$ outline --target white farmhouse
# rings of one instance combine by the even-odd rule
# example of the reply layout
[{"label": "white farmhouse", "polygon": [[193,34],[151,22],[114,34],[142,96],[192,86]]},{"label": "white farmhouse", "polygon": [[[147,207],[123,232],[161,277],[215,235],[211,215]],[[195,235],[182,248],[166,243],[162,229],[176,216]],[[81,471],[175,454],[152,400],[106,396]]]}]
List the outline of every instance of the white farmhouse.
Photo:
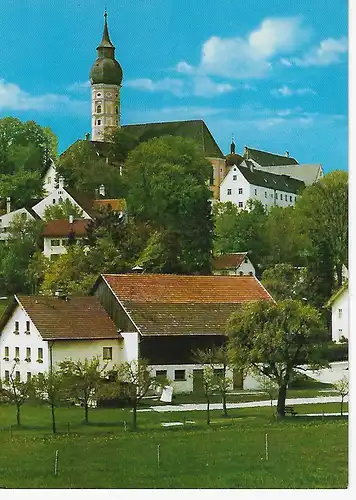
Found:
[{"label": "white farmhouse", "polygon": [[238,253],[233,253],[221,255],[214,258],[212,264],[213,270],[213,274],[218,275],[237,275],[241,276],[246,275],[255,276],[255,269],[253,265],[248,256],[248,252],[242,252]]},{"label": "white farmhouse", "polygon": [[109,369],[125,359],[125,351],[124,340],[111,320],[95,297],[73,297],[69,298],[36,296],[15,296],[0,319],[0,379],[8,379],[12,370],[17,380],[26,381],[36,374],[48,371],[51,365],[55,368],[57,364],[65,359],[82,360],[96,356],[107,362]]},{"label": "white farmhouse", "polygon": [[250,162],[244,161],[248,166],[239,165],[232,166],[230,170],[224,179],[220,187],[220,202],[226,202],[230,201],[242,209],[248,209],[247,200],[253,200],[260,201],[266,209],[276,206],[285,207],[294,206],[299,194],[305,186],[304,182],[286,175],[280,175],[262,171],[257,168]]},{"label": "white farmhouse", "polygon": [[71,215],[68,219],[60,219],[49,221],[45,226],[41,234],[44,242],[44,250],[43,252],[46,257],[53,260],[60,255],[67,253],[68,244],[81,242],[87,233],[87,227],[90,221],[87,219],[74,219]]},{"label": "white farmhouse", "polygon": [[343,338],[348,340],[349,334],[349,296],[348,281],[345,281],[341,288],[332,296],[326,305],[326,307],[331,308],[332,312],[332,340],[336,342],[340,342]]},{"label": "white farmhouse", "polygon": [[9,231],[10,224],[11,225],[16,217],[20,217],[26,220],[34,220],[39,218],[37,214],[30,208],[22,208],[12,211],[10,211],[0,217],[0,241],[8,240],[10,236]]}]

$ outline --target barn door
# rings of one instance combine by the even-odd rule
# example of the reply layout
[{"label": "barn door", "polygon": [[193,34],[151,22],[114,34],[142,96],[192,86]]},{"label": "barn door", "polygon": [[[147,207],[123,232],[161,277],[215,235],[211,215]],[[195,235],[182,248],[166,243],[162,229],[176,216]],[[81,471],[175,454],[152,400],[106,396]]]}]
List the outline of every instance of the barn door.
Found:
[{"label": "barn door", "polygon": [[193,372],[193,392],[195,393],[202,394],[203,392],[203,370],[201,369],[194,369]]}]

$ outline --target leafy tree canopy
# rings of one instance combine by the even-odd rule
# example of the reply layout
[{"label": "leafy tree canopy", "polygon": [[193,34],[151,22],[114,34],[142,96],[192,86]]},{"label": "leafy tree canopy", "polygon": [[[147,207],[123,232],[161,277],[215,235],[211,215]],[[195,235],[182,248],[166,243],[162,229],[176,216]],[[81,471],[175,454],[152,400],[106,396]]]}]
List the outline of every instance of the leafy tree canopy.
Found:
[{"label": "leafy tree canopy", "polygon": [[68,219],[72,215],[74,219],[83,218],[83,211],[76,205],[72,204],[69,199],[65,199],[65,200],[59,203],[52,205],[47,206],[44,212],[43,220],[47,222],[53,220],[66,218],[64,219]]},{"label": "leafy tree canopy", "polygon": [[254,302],[232,315],[228,323],[228,331],[230,338],[230,346],[233,356],[239,363],[252,368],[259,373],[268,377],[277,383],[279,388],[277,411],[279,416],[285,416],[285,402],[288,384],[292,381],[293,370],[307,363],[312,369],[328,364],[325,360],[324,345],[326,338],[319,314],[312,306],[290,299],[286,299],[277,303],[262,301]]},{"label": "leafy tree canopy", "polygon": [[[127,198],[128,210],[138,221],[149,222],[152,227],[163,234],[160,240],[161,250],[165,255],[169,254],[169,263],[165,268],[165,272],[174,272],[186,274],[197,272],[209,272],[212,246],[212,221],[210,203],[211,193],[207,185],[212,167],[210,163],[202,154],[194,141],[179,137],[166,136],[161,138],[153,139],[141,144],[130,153],[124,167],[124,175],[126,184],[129,188]],[[162,249],[167,244],[168,248]]]}]

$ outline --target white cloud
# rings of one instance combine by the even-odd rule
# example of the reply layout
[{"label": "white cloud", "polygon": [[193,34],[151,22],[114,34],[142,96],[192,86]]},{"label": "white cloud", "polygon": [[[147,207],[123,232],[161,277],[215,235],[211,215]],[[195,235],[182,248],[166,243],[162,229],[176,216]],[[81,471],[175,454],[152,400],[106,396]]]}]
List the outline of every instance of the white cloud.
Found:
[{"label": "white cloud", "polygon": [[76,82],[68,86],[66,90],[70,92],[80,92],[87,91],[90,87],[90,81],[88,80],[86,81],[80,82]]},{"label": "white cloud", "polygon": [[185,85],[183,80],[172,78],[165,78],[161,80],[154,82],[153,80],[146,78],[141,78],[126,82],[126,86],[142,90],[153,92],[158,92],[165,91],[170,92],[175,95],[181,97],[186,95]]},{"label": "white cloud", "polygon": [[316,95],[316,93],[313,89],[309,88],[302,88],[292,89],[286,85],[284,85],[281,87],[276,89],[272,89],[270,92],[273,96],[280,97],[288,97],[296,95],[300,96],[309,94],[314,95]]},{"label": "white cloud", "polygon": [[310,50],[301,57],[295,57],[288,59],[289,65],[294,64],[301,67],[316,66],[326,66],[338,63],[342,61],[342,54],[346,53],[348,49],[347,37],[342,37],[338,39],[329,38],[321,41],[319,45],[310,49]]},{"label": "white cloud", "polygon": [[176,67],[176,71],[191,74],[209,74],[238,79],[249,78],[257,78],[266,76],[272,67],[271,59],[279,54],[291,53],[310,38],[311,32],[309,28],[302,26],[302,17],[267,18],[261,23],[260,27],[245,37],[221,38],[217,36],[213,36],[203,43],[201,54],[201,60],[197,68],[185,61],[179,62]]},{"label": "white cloud", "polygon": [[165,78],[161,80],[154,81],[151,79],[145,78],[137,79],[126,82],[126,86],[137,89],[152,92],[169,92],[178,97],[185,97],[191,95],[206,97],[210,97],[233,91],[234,87],[228,83],[219,83],[206,76],[202,75],[201,76],[195,75],[188,80],[169,78]]},{"label": "white cloud", "polygon": [[23,90],[17,85],[13,83],[7,83],[4,79],[0,79],[0,110],[29,111],[27,110],[42,111],[51,111],[60,110],[71,111],[74,113],[83,112],[87,113],[88,104],[86,102],[71,100],[67,95],[53,94],[31,95],[31,94]]}]

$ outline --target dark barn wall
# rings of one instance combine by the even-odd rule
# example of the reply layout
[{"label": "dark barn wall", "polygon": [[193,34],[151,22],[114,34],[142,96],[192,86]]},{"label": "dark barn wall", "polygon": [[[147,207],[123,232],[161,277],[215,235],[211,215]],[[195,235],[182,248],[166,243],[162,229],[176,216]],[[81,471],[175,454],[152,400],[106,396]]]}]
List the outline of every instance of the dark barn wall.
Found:
[{"label": "dark barn wall", "polygon": [[200,349],[206,349],[222,345],[227,341],[227,337],[214,335],[196,336],[184,336],[165,336],[149,337],[145,336],[141,337],[140,346],[140,354],[141,358],[145,358],[151,364],[189,364],[194,363],[193,351]]},{"label": "dark barn wall", "polygon": [[94,296],[96,296],[107,313],[115,324],[118,329],[124,332],[132,332],[136,331],[136,329],[119,303],[117,299],[105,282],[101,280],[96,288],[94,292]]}]

